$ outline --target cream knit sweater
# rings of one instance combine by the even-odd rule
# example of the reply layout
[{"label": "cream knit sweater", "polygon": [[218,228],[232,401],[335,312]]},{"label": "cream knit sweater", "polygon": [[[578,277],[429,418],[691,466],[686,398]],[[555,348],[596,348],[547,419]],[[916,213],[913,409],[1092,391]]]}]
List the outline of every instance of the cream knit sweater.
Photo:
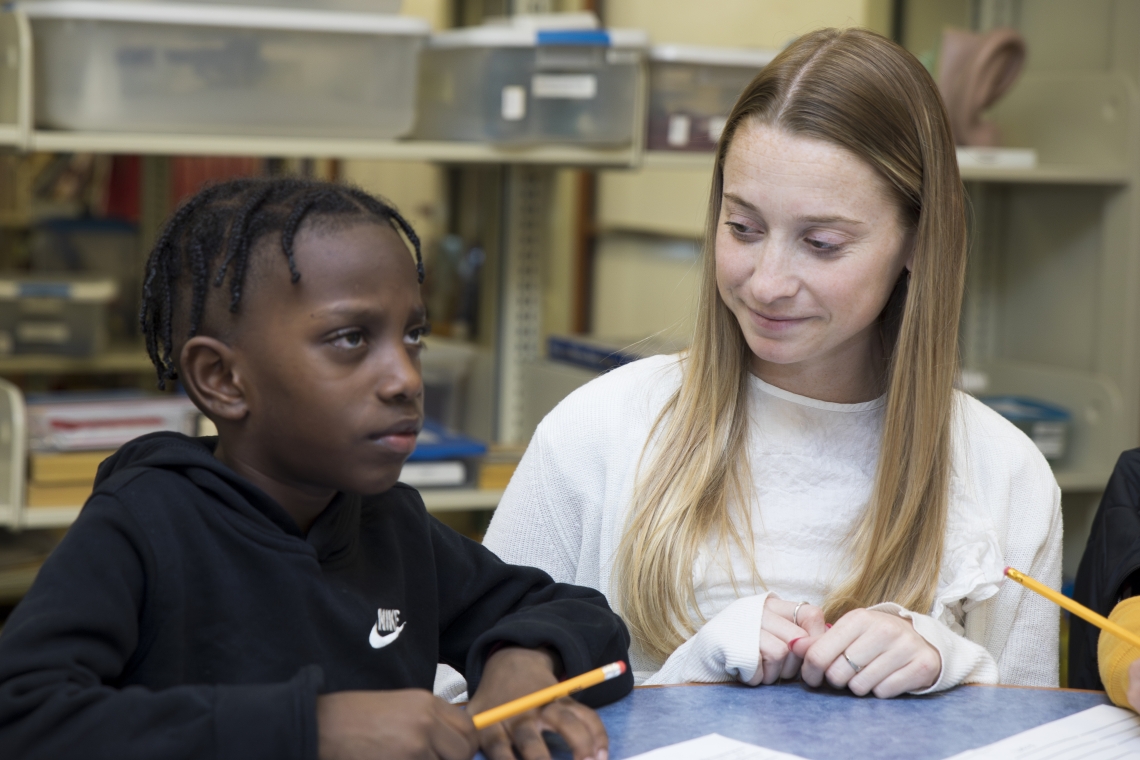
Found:
[{"label": "cream knit sweater", "polygon": [[[652,661],[634,646],[632,663],[638,683],[748,680],[759,665],[759,635],[766,593],[818,604],[851,568],[844,549],[849,531],[869,499],[879,447],[884,399],[861,404],[834,404],[797,396],[753,378],[750,384],[750,463],[755,489],[752,517],[755,560],[762,586],[754,586],[749,560],[723,548],[707,547],[693,571],[700,613],[707,622],[663,663]],[[1061,581],[1060,493],[1048,465],[1030,440],[1015,427],[975,399],[959,393],[954,424],[951,504],[940,577],[933,609],[911,612],[889,603],[877,608],[911,619],[917,631],[940,652],[943,667],[933,692],[966,682],[1056,686],[1058,676],[1058,611],[1052,604],[1013,583],[1001,583],[1004,565],[1017,567],[1056,589]],[[572,393],[541,423],[492,521],[484,543],[506,561],[542,567],[556,580],[601,589],[613,601],[612,568],[642,453],[656,416],[680,382],[680,359],[660,355],[614,370]]]}]

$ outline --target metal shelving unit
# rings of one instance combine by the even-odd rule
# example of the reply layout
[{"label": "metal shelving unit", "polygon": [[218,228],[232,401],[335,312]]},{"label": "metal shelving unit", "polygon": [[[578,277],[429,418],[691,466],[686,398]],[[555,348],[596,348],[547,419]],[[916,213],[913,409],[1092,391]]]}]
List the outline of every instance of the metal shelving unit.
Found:
[{"label": "metal shelving unit", "polygon": [[[521,394],[526,391],[520,375],[522,364],[537,357],[541,327],[541,268],[555,168],[566,167],[634,167],[641,161],[646,76],[641,75],[629,145],[597,148],[568,145],[525,145],[517,146],[413,140],[381,140],[240,135],[91,132],[77,132],[37,129],[34,125],[34,82],[32,38],[29,22],[21,11],[0,13],[0,48],[8,52],[0,58],[0,146],[19,151],[94,152],[165,155],[227,155],[314,158],[324,157],[433,162],[456,165],[506,165],[502,191],[505,226],[499,249],[499,290],[495,355],[496,397],[496,439],[503,443],[519,443],[522,435]],[[0,358],[0,373],[87,373],[148,371],[151,363],[140,351],[121,350],[88,359],[31,356]],[[472,489],[427,489],[422,492],[428,510],[439,512],[495,508],[503,492]],[[21,504],[11,522],[15,527],[34,528],[65,526],[75,519],[79,507],[25,508]]]}]

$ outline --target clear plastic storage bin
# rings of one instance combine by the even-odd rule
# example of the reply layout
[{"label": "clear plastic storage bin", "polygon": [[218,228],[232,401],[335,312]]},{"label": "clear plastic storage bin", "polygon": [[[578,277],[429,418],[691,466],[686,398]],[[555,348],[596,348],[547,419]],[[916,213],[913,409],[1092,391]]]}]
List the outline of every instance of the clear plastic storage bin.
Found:
[{"label": "clear plastic storage bin", "polygon": [[682,150],[705,151],[714,149],[730,112],[744,88],[774,56],[777,52],[758,49],[665,45],[653,47],[650,53],[650,93],[647,138],[647,147],[656,150]]},{"label": "clear plastic storage bin", "polygon": [[476,347],[469,343],[430,336],[425,340],[426,348],[421,354],[421,369],[424,388],[424,412],[426,417],[435,420],[454,431],[462,428],[466,410],[465,405],[468,376],[476,353]]},{"label": "clear plastic storage bin", "polygon": [[515,17],[511,23],[491,24],[434,35],[423,55],[416,134],[420,138],[501,143],[536,143],[545,142],[621,146],[632,141],[642,62],[647,39],[643,31],[623,30],[536,28],[532,20]]},{"label": "clear plastic storage bin", "polygon": [[108,331],[108,307],[119,291],[114,279],[70,278],[23,276],[0,278],[0,355],[14,354],[48,354],[74,356],[91,356],[106,348]]},{"label": "clear plastic storage bin", "polygon": [[413,125],[418,56],[430,28],[425,21],[400,16],[226,6],[45,0],[15,6],[30,18],[35,51],[36,121],[39,127],[84,130],[336,137],[391,138],[405,134]]}]

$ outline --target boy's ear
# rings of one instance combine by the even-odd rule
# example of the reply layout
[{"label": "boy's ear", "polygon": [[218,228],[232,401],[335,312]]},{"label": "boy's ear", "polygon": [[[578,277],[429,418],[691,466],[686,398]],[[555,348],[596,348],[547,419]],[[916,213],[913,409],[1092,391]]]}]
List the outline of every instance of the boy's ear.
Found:
[{"label": "boy's ear", "polygon": [[235,357],[233,349],[225,343],[213,337],[200,335],[190,338],[182,348],[180,359],[179,376],[192,399],[198,402],[211,418],[238,421],[244,418],[249,411],[240,375],[235,370]]}]

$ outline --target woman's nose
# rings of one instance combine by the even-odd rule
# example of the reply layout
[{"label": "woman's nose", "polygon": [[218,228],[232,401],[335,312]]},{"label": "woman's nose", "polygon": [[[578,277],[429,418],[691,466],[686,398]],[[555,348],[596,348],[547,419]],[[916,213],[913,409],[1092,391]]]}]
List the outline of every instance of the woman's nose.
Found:
[{"label": "woman's nose", "polygon": [[753,297],[761,303],[771,303],[795,296],[800,286],[799,280],[794,268],[794,253],[777,241],[771,241],[756,252],[756,260],[747,286]]}]

